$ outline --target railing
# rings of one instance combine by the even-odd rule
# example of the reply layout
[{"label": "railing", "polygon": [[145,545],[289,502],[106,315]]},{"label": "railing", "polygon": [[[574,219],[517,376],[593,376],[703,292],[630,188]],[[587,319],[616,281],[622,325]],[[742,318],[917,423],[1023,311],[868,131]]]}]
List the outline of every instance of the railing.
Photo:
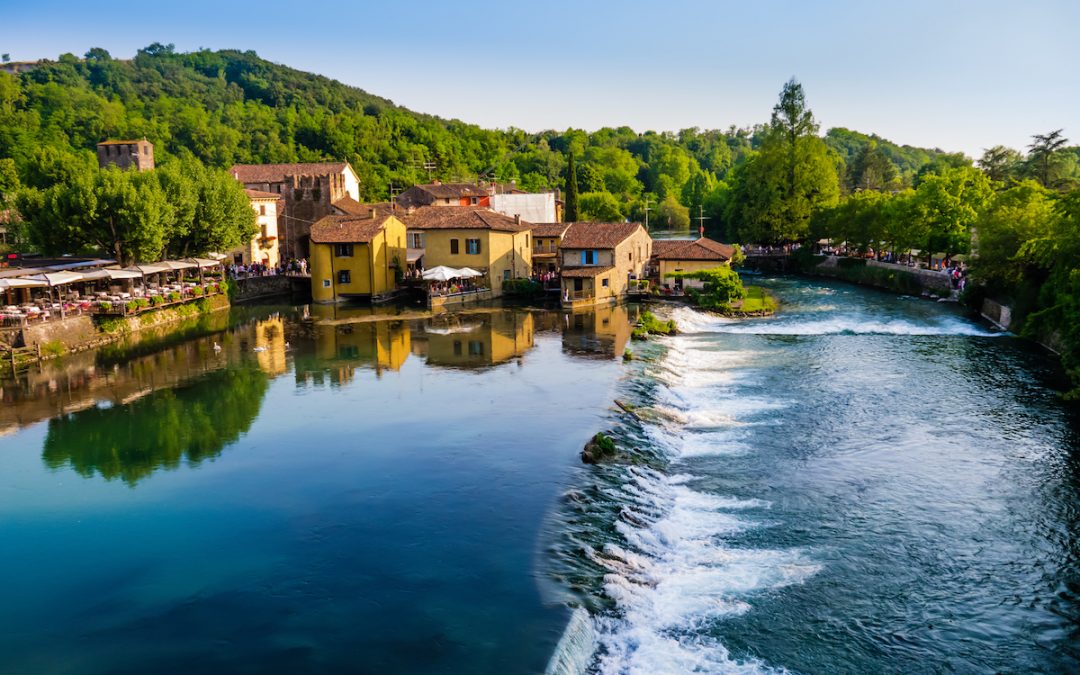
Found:
[{"label": "railing", "polygon": [[573,291],[567,291],[566,294],[567,297],[572,300],[579,300],[590,299],[594,297],[594,294],[592,290],[577,290]]}]

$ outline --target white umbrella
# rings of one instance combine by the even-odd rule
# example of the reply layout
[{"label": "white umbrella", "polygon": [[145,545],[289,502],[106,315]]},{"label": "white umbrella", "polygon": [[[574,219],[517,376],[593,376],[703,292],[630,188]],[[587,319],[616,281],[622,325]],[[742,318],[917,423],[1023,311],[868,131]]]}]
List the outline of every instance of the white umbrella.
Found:
[{"label": "white umbrella", "polygon": [[423,279],[431,281],[447,281],[454,278],[460,278],[460,270],[450,267],[440,265],[429,269],[425,270],[423,274]]},{"label": "white umbrella", "polygon": [[136,264],[123,269],[138,272],[142,275],[152,274],[162,272],[169,271],[171,268],[161,263],[151,263],[147,264]]},{"label": "white umbrella", "polygon": [[199,269],[221,266],[222,262],[219,260],[200,258],[192,258],[186,260],[201,268]]},{"label": "white umbrella", "polygon": [[160,265],[166,266],[170,270],[180,270],[198,267],[197,263],[185,261],[161,261]]},{"label": "white umbrella", "polygon": [[460,278],[471,278],[483,276],[484,274],[471,268],[466,267],[458,270]]},{"label": "white umbrella", "polygon": [[46,282],[46,285],[51,286],[65,285],[82,280],[84,274],[75,272],[60,271],[56,272],[38,274],[27,277],[27,279]]}]

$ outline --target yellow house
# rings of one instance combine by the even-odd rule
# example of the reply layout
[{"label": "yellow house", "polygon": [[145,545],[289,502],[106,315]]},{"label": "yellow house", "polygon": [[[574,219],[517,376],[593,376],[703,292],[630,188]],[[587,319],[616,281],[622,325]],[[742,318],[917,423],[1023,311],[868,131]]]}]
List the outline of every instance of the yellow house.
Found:
[{"label": "yellow house", "polygon": [[228,252],[233,263],[240,265],[259,263],[272,267],[277,267],[280,261],[278,229],[278,205],[282,195],[251,189],[245,189],[252,207],[255,212],[258,230],[251,240],[242,246]]},{"label": "yellow house", "polygon": [[570,225],[569,223],[541,223],[533,225],[532,231],[533,243],[532,259],[534,276],[539,277],[545,274],[557,274],[559,267],[558,255],[562,239]]},{"label": "yellow house", "polygon": [[560,249],[562,306],[568,309],[620,301],[625,298],[631,281],[643,278],[647,263],[650,259],[652,239],[640,223],[571,223],[562,238]]},{"label": "yellow house", "polygon": [[532,269],[531,225],[517,217],[507,216],[482,207],[464,206],[426,206],[403,217],[408,226],[410,248],[417,252],[413,255],[426,270],[440,265],[459,269],[467,266],[484,274],[477,281],[491,290],[484,296],[493,298],[501,295],[503,282],[513,279],[530,277]]},{"label": "yellow house", "polygon": [[393,215],[372,210],[369,216],[331,215],[318,220],[311,228],[311,279],[313,300],[318,303],[335,302],[355,298],[376,302],[388,299],[397,288],[397,281],[405,269],[406,253],[406,228],[404,223]]},{"label": "yellow house", "polygon": [[729,265],[734,253],[734,247],[702,237],[695,240],[654,240],[653,245],[653,265],[658,282],[664,288],[672,290],[681,290],[685,287],[702,288],[703,282],[691,279],[673,278],[673,273],[689,273]]},{"label": "yellow house", "polygon": [[622,356],[627,345],[630,341],[633,327],[639,317],[639,307],[626,304],[593,307],[563,315],[562,338],[564,350],[577,356],[609,358],[613,356]]}]

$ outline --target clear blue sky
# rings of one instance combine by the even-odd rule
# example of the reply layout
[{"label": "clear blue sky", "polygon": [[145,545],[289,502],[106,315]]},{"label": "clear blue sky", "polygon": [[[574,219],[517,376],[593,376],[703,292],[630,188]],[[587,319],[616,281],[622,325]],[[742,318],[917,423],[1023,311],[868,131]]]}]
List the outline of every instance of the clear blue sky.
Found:
[{"label": "clear blue sky", "polygon": [[981,149],[1000,143],[1023,149],[1032,134],[1063,127],[1073,143],[1080,143],[1080,0],[1027,0],[995,1],[910,0],[902,3],[793,0],[606,2],[552,0],[548,2],[309,2],[77,2],[0,0],[0,50],[22,61],[102,47],[121,58],[152,42],[174,43],[181,51],[203,47],[250,49],[271,60],[353,84],[415,110],[499,128],[513,126],[530,130],[628,125],[638,130],[741,126],[766,121],[783,82],[797,76],[822,127],[842,126],[878,134],[898,142],[981,154]]}]

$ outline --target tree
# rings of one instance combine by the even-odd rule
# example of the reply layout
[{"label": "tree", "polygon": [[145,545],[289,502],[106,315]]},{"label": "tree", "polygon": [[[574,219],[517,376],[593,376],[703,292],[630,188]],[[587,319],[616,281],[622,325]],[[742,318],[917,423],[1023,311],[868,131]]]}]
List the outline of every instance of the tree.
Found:
[{"label": "tree", "polygon": [[729,266],[725,265],[720,267],[687,273],[677,273],[671,276],[702,281],[704,286],[700,291],[696,289],[690,289],[690,293],[697,304],[703,308],[724,311],[730,310],[732,302],[744,298],[746,293],[739,274]]},{"label": "tree", "polygon": [[734,223],[743,240],[772,243],[800,240],[808,236],[811,213],[817,209],[835,204],[839,196],[838,159],[816,135],[817,127],[811,112],[807,109],[801,85],[793,79],[784,86],[759,152],[731,173],[732,198],[729,202],[726,219]]},{"label": "tree", "polygon": [[871,140],[862,149],[848,166],[848,186],[851,191],[862,190],[875,190],[879,191],[897,187],[896,183],[899,177],[899,173],[896,167],[879,147],[876,141]]},{"label": "tree", "polygon": [[690,218],[689,209],[678,202],[674,195],[669,195],[661,201],[656,210],[656,218],[655,222],[657,226],[663,229],[668,229],[676,231],[688,231],[690,226]]},{"label": "tree", "polygon": [[580,210],[579,217],[581,221],[604,222],[618,222],[623,221],[625,216],[621,211],[619,203],[614,196],[606,192],[583,193],[580,197]]},{"label": "tree", "polygon": [[1020,152],[1002,145],[998,145],[984,151],[984,153],[977,163],[980,169],[984,171],[991,180],[997,183],[1006,184],[1014,180],[1021,169],[1023,158]]},{"label": "tree", "polygon": [[943,252],[947,255],[968,252],[971,240],[971,228],[992,192],[989,180],[982,172],[970,167],[945,169],[942,173],[928,175],[915,191],[914,203],[920,218],[927,228],[928,257],[935,252]]},{"label": "tree", "polygon": [[579,196],[576,170],[574,160],[574,154],[571,152],[568,157],[564,199],[564,220],[567,222],[576,222],[579,218],[579,207],[578,200]]},{"label": "tree", "polygon": [[1028,263],[1018,255],[1024,243],[1048,234],[1055,217],[1053,196],[1048,190],[1034,180],[1025,180],[1006,190],[996,193],[978,216],[976,223],[978,254],[973,263],[973,272],[982,280],[998,286],[1018,284],[1023,280]]},{"label": "tree", "polygon": [[183,258],[215,251],[226,251],[249,241],[257,233],[256,216],[242,185],[225,172],[207,168],[192,157],[182,162],[175,161],[156,171],[163,192],[167,195],[170,209],[166,216],[165,255]]},{"label": "tree", "polygon": [[1063,128],[1040,135],[1033,135],[1033,142],[1029,145],[1028,161],[1032,175],[1045,187],[1054,187],[1056,183],[1056,176],[1053,170],[1057,162],[1059,151],[1066,146],[1068,141],[1063,135]]}]

